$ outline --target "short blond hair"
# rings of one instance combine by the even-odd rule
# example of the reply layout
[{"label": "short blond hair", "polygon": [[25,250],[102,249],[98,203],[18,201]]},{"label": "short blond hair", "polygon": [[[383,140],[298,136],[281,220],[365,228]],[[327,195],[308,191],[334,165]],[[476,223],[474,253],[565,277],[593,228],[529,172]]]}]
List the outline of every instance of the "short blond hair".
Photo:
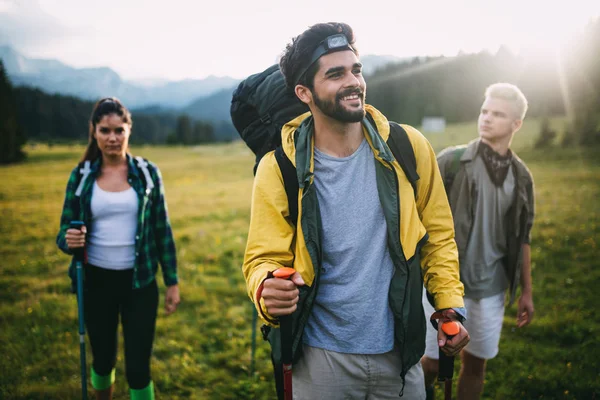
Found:
[{"label": "short blond hair", "polygon": [[524,119],[528,108],[528,103],[526,98],[520,89],[515,85],[508,83],[496,83],[487,87],[485,93],[485,97],[496,98],[502,99],[507,101],[513,103],[516,111],[516,115],[522,120]]}]

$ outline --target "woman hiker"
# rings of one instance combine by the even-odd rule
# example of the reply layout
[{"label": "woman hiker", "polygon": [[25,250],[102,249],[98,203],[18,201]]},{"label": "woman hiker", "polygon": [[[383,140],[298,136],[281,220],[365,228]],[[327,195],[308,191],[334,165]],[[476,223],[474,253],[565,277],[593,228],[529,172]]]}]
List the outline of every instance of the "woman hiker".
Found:
[{"label": "woman hiker", "polygon": [[[96,392],[96,399],[112,399],[117,355],[117,332],[119,316],[123,327],[126,376],[132,400],[154,399],[154,389],[150,371],[150,362],[155,329],[159,296],[155,276],[160,262],[164,283],[167,287],[165,297],[165,310],[167,315],[175,311],[180,301],[175,246],[168,214],[161,174],[157,166],[140,157],[134,157],[129,153],[128,144],[132,126],[131,114],[117,98],[105,98],[96,103],[89,122],[89,142],[80,164],[72,171],[68,182],[57,241],[58,248],[70,255],[77,248],[85,247],[84,274],[84,317],[92,352],[91,383]],[[80,220],[85,223],[81,230],[69,228],[71,220]],[[74,280],[75,272],[72,263],[68,273]]]}]

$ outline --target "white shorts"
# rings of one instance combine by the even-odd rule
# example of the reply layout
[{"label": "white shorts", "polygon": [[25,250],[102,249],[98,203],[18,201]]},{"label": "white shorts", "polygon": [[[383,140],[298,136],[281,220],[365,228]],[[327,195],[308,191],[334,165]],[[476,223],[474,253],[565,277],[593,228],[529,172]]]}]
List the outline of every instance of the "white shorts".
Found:
[{"label": "white shorts", "polygon": [[[502,327],[504,315],[505,292],[502,293],[481,299],[475,299],[464,297],[465,308],[467,309],[467,320],[463,323],[470,336],[470,342],[464,349],[473,356],[486,360],[494,358],[498,354],[499,348],[499,343]],[[429,320],[431,316],[435,311],[428,301],[424,290],[423,299],[423,305],[427,322],[427,328],[425,356],[431,359],[439,359],[439,347],[437,343],[437,332],[433,327]]]}]

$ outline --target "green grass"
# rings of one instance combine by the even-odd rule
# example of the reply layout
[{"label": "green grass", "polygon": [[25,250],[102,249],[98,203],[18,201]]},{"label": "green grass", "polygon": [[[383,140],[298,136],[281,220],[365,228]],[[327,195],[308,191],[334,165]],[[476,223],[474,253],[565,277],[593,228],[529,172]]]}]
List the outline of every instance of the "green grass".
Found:
[{"label": "green grass", "polygon": [[[240,267],[247,233],[254,157],[242,143],[191,148],[177,147],[136,147],[132,151],[156,162],[163,172],[180,265],[182,303],[176,313],[166,318],[160,309],[152,365],[157,397],[165,399],[268,399],[274,396],[268,346],[258,338],[255,374],[249,375],[250,362],[251,304],[246,295]],[[598,253],[600,202],[600,164],[595,150],[578,149],[534,151],[530,149],[540,125],[537,120],[529,120],[515,138],[514,146],[533,172],[536,183],[537,216],[532,245],[534,296],[536,315],[531,326],[515,329],[516,308],[507,309],[499,356],[488,363],[484,399],[590,399],[600,394],[600,349],[597,338],[600,332],[596,293],[600,280]],[[79,361],[76,302],[66,274],[69,258],[58,251],[54,243],[68,174],[82,153],[81,146],[28,147],[28,162],[0,168],[0,332],[0,399],[76,399],[79,394]],[[457,144],[475,137],[475,123],[449,126],[447,133],[428,135],[436,151],[450,144]],[[115,399],[128,399],[121,342]],[[88,364],[91,357],[88,344]]]}]

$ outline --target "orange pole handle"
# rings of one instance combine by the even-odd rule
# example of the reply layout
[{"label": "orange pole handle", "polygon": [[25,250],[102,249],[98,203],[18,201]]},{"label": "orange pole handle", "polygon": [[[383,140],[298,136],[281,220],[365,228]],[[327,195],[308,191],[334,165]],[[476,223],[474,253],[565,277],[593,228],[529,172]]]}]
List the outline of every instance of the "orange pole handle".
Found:
[{"label": "orange pole handle", "polygon": [[446,335],[451,337],[457,335],[460,331],[460,325],[455,321],[447,321],[443,323],[441,328]]},{"label": "orange pole handle", "polygon": [[273,276],[277,278],[284,279],[288,279],[296,272],[295,269],[287,267],[282,267],[272,272]]}]

